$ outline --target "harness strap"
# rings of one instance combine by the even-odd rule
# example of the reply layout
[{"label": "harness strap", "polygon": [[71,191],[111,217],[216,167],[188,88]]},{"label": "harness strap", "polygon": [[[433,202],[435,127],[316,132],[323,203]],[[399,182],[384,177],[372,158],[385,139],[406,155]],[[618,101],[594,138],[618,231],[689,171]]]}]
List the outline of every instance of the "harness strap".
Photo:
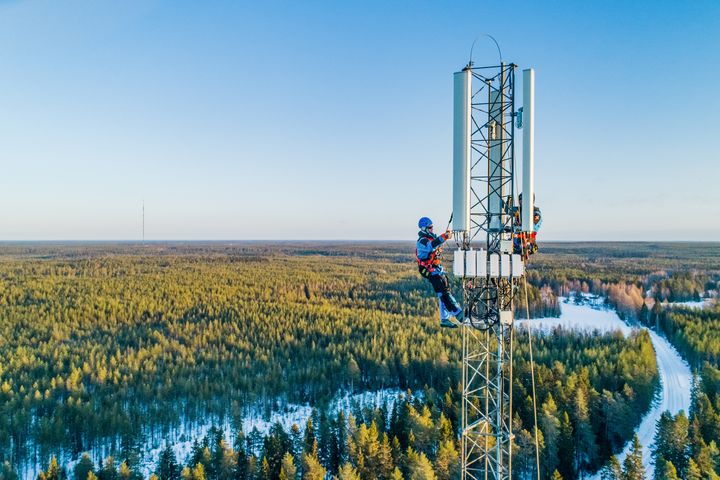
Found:
[{"label": "harness strap", "polygon": [[[436,266],[440,265],[440,260],[439,255],[443,249],[439,246],[438,248],[430,252],[427,259],[424,260],[420,258],[416,247],[416,259],[418,263],[420,272],[422,276],[426,277],[430,275],[434,271]],[[429,235],[423,235],[423,238],[427,239],[430,243],[435,239]]]}]

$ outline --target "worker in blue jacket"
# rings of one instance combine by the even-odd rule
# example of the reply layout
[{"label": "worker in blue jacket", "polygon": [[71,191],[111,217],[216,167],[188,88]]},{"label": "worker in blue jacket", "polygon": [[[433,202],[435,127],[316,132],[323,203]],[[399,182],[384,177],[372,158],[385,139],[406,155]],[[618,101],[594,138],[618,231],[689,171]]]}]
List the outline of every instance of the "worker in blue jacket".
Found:
[{"label": "worker in blue jacket", "polygon": [[449,283],[440,261],[441,246],[452,237],[452,232],[448,231],[438,236],[433,233],[433,224],[431,219],[423,216],[418,223],[419,230],[416,248],[416,257],[420,274],[430,282],[439,299],[440,319],[440,326],[454,328],[458,325],[451,321],[449,317],[454,316],[458,322],[463,322],[463,313],[462,309],[449,291]]}]

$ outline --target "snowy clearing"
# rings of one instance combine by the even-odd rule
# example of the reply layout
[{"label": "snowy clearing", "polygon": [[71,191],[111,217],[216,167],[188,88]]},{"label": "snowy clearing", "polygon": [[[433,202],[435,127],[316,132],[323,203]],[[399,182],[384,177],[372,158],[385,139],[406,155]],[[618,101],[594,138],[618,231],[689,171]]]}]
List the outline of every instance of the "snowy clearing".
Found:
[{"label": "snowy clearing", "polygon": [[670,302],[663,304],[663,306],[678,307],[682,307],[702,309],[712,308],[715,304],[715,299],[708,298],[698,301],[674,302]]},{"label": "snowy clearing", "polygon": [[[184,430],[178,438],[183,440],[164,439],[160,444],[148,450],[147,461],[143,464],[142,473],[145,478],[149,478],[150,474],[155,470],[160,454],[168,442],[172,443],[173,450],[179,463],[184,464],[189,459],[194,440],[202,440],[213,426],[222,430],[225,442],[229,445],[233,445],[235,431],[228,421],[221,425],[210,422],[195,426],[189,431]],[[267,435],[274,424],[280,423],[285,431],[289,432],[293,424],[297,425],[303,430],[314,409],[309,405],[287,404],[279,411],[272,411],[269,418],[264,418],[259,409],[252,411],[243,418],[243,431],[246,436],[255,429],[263,435]],[[332,408],[330,413],[336,413],[342,410],[347,414],[352,412],[355,406],[366,407],[379,407],[385,402],[390,410],[398,395],[406,393],[396,389],[385,389],[379,391],[354,394],[344,393],[331,401]]]},{"label": "snowy clearing", "polygon": [[518,326],[530,327],[548,332],[557,327],[591,332],[596,330],[602,333],[609,333],[615,331],[620,331],[626,335],[630,333],[632,328],[619,318],[615,312],[605,307],[602,299],[585,295],[577,302],[563,297],[558,298],[560,304],[561,316],[557,318],[553,317],[517,321]]}]

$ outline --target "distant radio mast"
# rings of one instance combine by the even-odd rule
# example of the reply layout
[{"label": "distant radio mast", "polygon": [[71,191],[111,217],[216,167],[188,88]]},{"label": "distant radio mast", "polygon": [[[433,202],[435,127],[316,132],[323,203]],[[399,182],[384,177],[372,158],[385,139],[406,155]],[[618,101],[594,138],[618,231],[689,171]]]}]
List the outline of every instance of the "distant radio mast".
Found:
[{"label": "distant radio mast", "polygon": [[142,207],[142,241],[144,244],[145,240],[145,215],[144,200],[143,198]]}]

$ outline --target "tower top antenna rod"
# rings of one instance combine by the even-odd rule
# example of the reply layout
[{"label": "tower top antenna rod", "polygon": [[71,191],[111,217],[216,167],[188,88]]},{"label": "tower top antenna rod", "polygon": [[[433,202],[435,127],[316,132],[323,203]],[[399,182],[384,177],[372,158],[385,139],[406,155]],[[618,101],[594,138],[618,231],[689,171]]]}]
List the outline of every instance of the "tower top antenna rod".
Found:
[{"label": "tower top antenna rod", "polygon": [[490,39],[495,45],[499,56],[500,64],[502,64],[502,55],[500,47],[496,39],[492,36],[486,33],[482,33],[477,37],[473,41],[470,52],[470,56],[468,66],[473,66],[473,51],[476,43],[480,37],[486,37]]}]

